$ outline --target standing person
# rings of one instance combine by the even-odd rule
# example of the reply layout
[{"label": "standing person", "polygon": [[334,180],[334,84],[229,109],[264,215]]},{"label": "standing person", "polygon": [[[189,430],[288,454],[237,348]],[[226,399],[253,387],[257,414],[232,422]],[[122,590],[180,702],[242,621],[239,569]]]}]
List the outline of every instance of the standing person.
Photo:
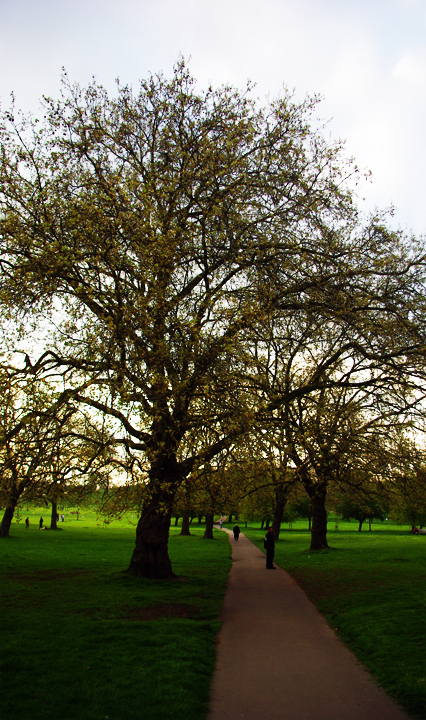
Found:
[{"label": "standing person", "polygon": [[43,529],[43,517],[40,517],[39,524],[39,529]]},{"label": "standing person", "polygon": [[221,516],[219,523],[220,529],[224,528],[223,527],[223,521]]},{"label": "standing person", "polygon": [[29,518],[28,516],[25,521],[25,527],[28,528],[29,528],[30,523]]},{"label": "standing person", "polygon": [[266,550],[266,569],[276,569],[273,564],[275,544],[275,541],[272,529],[272,526],[270,526],[266,534],[264,541],[264,546]]},{"label": "standing person", "polygon": [[240,528],[239,528],[238,524],[236,524],[233,529],[234,539],[236,541],[240,540],[239,539],[240,532]]}]

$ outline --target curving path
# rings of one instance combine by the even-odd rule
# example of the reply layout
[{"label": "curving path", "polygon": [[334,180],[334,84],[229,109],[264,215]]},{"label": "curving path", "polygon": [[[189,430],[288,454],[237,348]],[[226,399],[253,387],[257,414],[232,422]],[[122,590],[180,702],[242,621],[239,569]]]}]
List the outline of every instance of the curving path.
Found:
[{"label": "curving path", "polygon": [[223,624],[219,636],[216,672],[213,678],[209,720],[407,720],[408,716],[377,685],[348,649],[343,645],[299,586],[285,571],[277,567],[275,571],[266,570],[264,554],[242,534],[237,543],[230,533],[230,539],[233,549],[233,561],[221,615]]}]

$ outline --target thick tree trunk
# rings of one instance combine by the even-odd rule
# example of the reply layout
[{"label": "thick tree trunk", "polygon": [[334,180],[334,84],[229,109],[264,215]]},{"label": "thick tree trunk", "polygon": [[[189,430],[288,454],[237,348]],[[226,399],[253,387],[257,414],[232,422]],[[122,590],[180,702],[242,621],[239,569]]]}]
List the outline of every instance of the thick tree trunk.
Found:
[{"label": "thick tree trunk", "polygon": [[204,535],[204,539],[214,539],[213,532],[214,515],[213,514],[209,514],[207,515],[206,516],[206,529]]},{"label": "thick tree trunk", "polygon": [[363,520],[360,520],[359,523],[358,531],[361,532],[363,523]]},{"label": "thick tree trunk", "polygon": [[327,541],[327,515],[325,506],[326,494],[326,489],[321,489],[316,488],[316,491],[312,498],[312,509],[313,513],[310,550],[325,549],[329,547]]},{"label": "thick tree trunk", "polygon": [[57,530],[57,504],[56,502],[52,500],[51,503],[52,507],[51,512],[51,520],[50,529],[53,530]]},{"label": "thick tree trunk", "polygon": [[178,469],[174,458],[162,458],[160,462],[152,466],[150,472],[151,480],[147,489],[147,499],[144,504],[141,516],[137,526],[135,547],[130,563],[129,570],[136,577],[144,577],[152,579],[170,579],[174,577],[168,551],[168,543],[173,504],[177,487]]},{"label": "thick tree trunk", "polygon": [[232,523],[233,514],[229,514],[228,521],[228,523]]},{"label": "thick tree trunk", "polygon": [[177,527],[178,525],[178,521],[180,516],[176,515],[175,517],[175,521],[174,526]]},{"label": "thick tree trunk", "polygon": [[182,522],[181,531],[180,535],[186,536],[190,536],[191,535],[190,530],[190,517],[189,513],[187,514],[184,513],[182,518]]},{"label": "thick tree trunk", "polygon": [[204,516],[202,515],[198,515],[197,525],[198,523],[198,525],[202,524],[202,520]]},{"label": "thick tree trunk", "polygon": [[9,533],[11,524],[16,506],[16,504],[10,503],[6,507],[0,527],[0,537],[9,537]]},{"label": "thick tree trunk", "polygon": [[135,577],[144,577],[152,579],[165,579],[174,577],[168,552],[168,543],[171,515],[171,509],[167,511],[158,511],[158,503],[152,498],[144,508],[136,529],[136,542],[129,569]]}]

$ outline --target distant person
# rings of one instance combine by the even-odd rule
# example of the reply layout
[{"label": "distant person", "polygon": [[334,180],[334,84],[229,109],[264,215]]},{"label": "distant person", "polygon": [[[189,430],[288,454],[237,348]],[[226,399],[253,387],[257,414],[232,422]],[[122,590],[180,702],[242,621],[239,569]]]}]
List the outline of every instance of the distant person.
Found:
[{"label": "distant person", "polygon": [[222,518],[220,518],[220,521],[219,524],[221,530],[223,527],[223,522]]},{"label": "distant person", "polygon": [[43,517],[40,517],[39,524],[39,528],[40,530],[43,529],[43,521],[44,523]]},{"label": "distant person", "polygon": [[61,520],[63,523],[65,519],[65,515],[63,513],[61,516]]},{"label": "distant person", "polygon": [[237,541],[239,540],[240,530],[238,524],[236,524],[233,529],[234,540]]},{"label": "distant person", "polygon": [[28,516],[25,521],[25,527],[28,528],[29,528],[30,523],[29,518]]},{"label": "distant person", "polygon": [[275,547],[275,541],[273,533],[272,526],[269,526],[268,530],[264,539],[264,546],[266,550],[266,569],[276,569],[273,563]]}]

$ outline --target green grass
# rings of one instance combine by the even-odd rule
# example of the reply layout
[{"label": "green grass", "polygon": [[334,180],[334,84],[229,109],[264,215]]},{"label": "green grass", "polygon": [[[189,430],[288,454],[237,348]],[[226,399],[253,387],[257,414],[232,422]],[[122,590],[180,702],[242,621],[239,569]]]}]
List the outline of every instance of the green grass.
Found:
[{"label": "green grass", "polygon": [[[214,639],[220,625],[217,621],[230,564],[230,546],[224,533],[215,532],[215,542],[201,540],[204,528],[190,526],[195,535],[189,538],[178,537],[179,529],[171,529],[170,552],[177,581],[136,581],[121,572],[128,564],[133,547],[135,529],[130,515],[105,528],[97,524],[95,513],[83,509],[78,520],[66,510],[66,520],[56,532],[37,530],[40,513],[49,524],[49,515],[42,511],[23,513],[21,522],[12,524],[11,538],[0,540],[1,643],[0,688],[2,713],[10,720],[62,718],[66,720],[129,720],[136,718],[163,720],[202,720],[206,714],[210,681],[214,666]],[[276,561],[297,580],[337,632],[386,689],[417,717],[426,719],[426,662],[425,655],[426,619],[426,536],[413,537],[406,529],[387,523],[375,523],[372,532],[357,533],[357,523],[339,523],[335,532],[333,519],[329,524],[330,551],[310,552],[306,522],[295,522],[291,531],[285,525],[276,549]],[[243,531],[263,549],[264,531],[239,523]],[[28,513],[31,523],[29,530],[22,525]]]},{"label": "green grass", "polygon": [[179,529],[171,531],[170,552],[177,579],[169,581],[135,580],[122,572],[128,565],[134,543],[135,529],[124,519],[105,529],[97,526],[94,514],[82,511],[79,522],[68,512],[58,531],[38,531],[39,512],[30,515],[31,527],[27,530],[22,523],[12,525],[11,537],[0,541],[0,587],[2,607],[0,619],[1,654],[0,667],[0,699],[3,715],[10,720],[62,718],[66,720],[129,720],[142,717],[146,720],[200,720],[205,717],[215,657],[214,644],[219,627],[218,618],[230,563],[230,545],[224,533],[215,533],[216,541],[204,541],[201,536],[204,529],[191,529],[197,534],[188,538],[178,536]]},{"label": "green grass", "polygon": [[[368,532],[368,523],[362,533],[357,533],[357,523],[338,523],[338,531],[334,531],[335,521],[330,521],[328,539],[331,549],[313,552],[308,550],[310,537],[305,522],[293,523],[293,530],[283,529],[276,546],[275,559],[301,586],[343,640],[385,688],[410,712],[419,718],[426,718],[426,537],[409,535],[409,529],[385,523],[374,523],[372,532]],[[264,532],[254,527],[242,528],[243,532],[263,549]]]}]

